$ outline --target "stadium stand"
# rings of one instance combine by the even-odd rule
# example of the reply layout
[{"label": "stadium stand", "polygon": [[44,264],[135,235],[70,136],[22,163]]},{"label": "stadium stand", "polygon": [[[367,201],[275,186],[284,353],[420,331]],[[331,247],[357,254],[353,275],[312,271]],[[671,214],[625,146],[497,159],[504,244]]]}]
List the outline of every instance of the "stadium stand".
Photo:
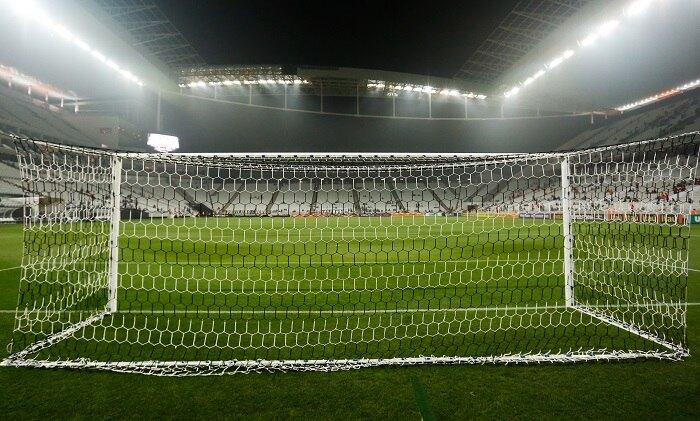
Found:
[{"label": "stadium stand", "polygon": [[0,87],[0,126],[7,131],[26,134],[32,136],[61,143],[68,143],[89,146],[97,146],[101,145],[96,140],[89,137],[75,125],[61,116],[64,111],[59,108],[40,102],[6,87]]},{"label": "stadium stand", "polygon": [[562,145],[561,150],[582,148],[617,144],[667,136],[700,130],[700,95],[696,93],[676,97],[647,108],[627,114],[593,129],[579,134]]},{"label": "stadium stand", "polygon": [[[557,188],[539,182],[550,178],[531,177],[534,183],[523,183],[523,177],[512,177],[507,181],[481,179],[479,187],[445,177],[432,177],[404,179],[376,178],[338,179],[329,178],[273,180],[238,180],[232,183],[203,176],[189,185],[172,185],[172,179],[144,180],[127,175],[121,206],[129,211],[128,217],[175,217],[205,215],[234,216],[367,215],[380,215],[405,212],[432,215],[442,214],[453,215],[476,211],[505,212],[555,212],[561,208],[560,193]],[[695,92],[675,97],[641,109],[608,119],[562,144],[559,150],[588,148],[666,136],[700,129],[700,95]],[[79,128],[63,115],[64,111],[5,87],[0,87],[0,128],[50,140],[99,147],[99,138],[91,137],[86,126]],[[601,210],[610,209],[613,203],[615,212],[653,211],[686,212],[695,209],[700,197],[700,190],[695,186],[676,186],[671,190],[662,187],[663,179],[631,182],[624,194],[617,190],[614,197],[607,195],[605,186],[612,182],[608,175],[593,186],[601,191],[575,191],[575,197],[582,205]],[[7,139],[0,141],[0,198],[16,198],[24,195],[13,146]],[[86,201],[108,202],[107,196],[86,186],[78,186],[78,194],[70,197],[52,198],[53,203],[64,203],[74,218],[100,218],[100,215],[83,215]],[[0,206],[3,215],[16,215],[21,206],[11,199],[8,205]],[[603,202],[589,202],[589,197],[607,197]]]}]

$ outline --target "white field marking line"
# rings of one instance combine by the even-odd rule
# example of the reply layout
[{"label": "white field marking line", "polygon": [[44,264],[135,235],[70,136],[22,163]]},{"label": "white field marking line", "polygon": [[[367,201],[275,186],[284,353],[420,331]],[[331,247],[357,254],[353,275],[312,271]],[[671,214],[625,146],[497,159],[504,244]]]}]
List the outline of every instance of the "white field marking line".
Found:
[{"label": "white field marking line", "polygon": [[[345,260],[339,261],[316,261],[318,260],[296,262],[280,261],[266,261],[263,259],[249,259],[252,261],[261,265],[268,264],[315,264],[376,264],[389,265],[412,264],[439,264],[458,263],[481,262],[491,262],[495,263],[504,262],[539,263],[562,262],[562,258],[553,258],[549,259],[539,259],[535,260],[521,259],[469,259],[440,261],[408,261],[392,262],[370,261]],[[214,263],[210,262],[202,264],[201,262],[191,261],[161,262],[119,262],[119,265],[127,265],[131,266],[142,265],[190,265],[206,267],[207,266],[222,266],[231,264],[248,264],[248,259],[222,263]],[[89,265],[105,265],[105,262],[98,262],[82,261],[66,263],[58,261],[49,262],[49,263],[34,265],[31,264],[26,266],[41,270],[43,265],[64,265],[66,266],[84,264]],[[249,266],[252,268],[262,268],[258,266]]]},{"label": "white field marking line", "polygon": [[[418,236],[393,236],[389,235],[377,236],[326,235],[298,236],[270,235],[242,235],[239,237],[204,237],[194,238],[172,237],[154,237],[146,235],[124,235],[123,238],[133,238],[141,240],[173,241],[190,242],[236,242],[270,244],[278,244],[282,243],[287,244],[291,242],[302,242],[314,240],[323,240],[356,241],[362,242],[367,241],[434,241],[441,238],[453,238],[476,235],[485,236],[495,231],[481,233],[441,232],[433,232],[419,233]],[[534,240],[549,238],[555,238],[555,236],[544,236],[540,237],[519,237],[507,238],[510,240]]]},{"label": "white field marking line", "polygon": [[17,266],[8,268],[4,268],[0,269],[0,272],[5,271],[13,270],[17,269],[21,269],[22,268],[21,264],[20,266]]},{"label": "white field marking line", "polygon": [[[215,316],[219,314],[246,314],[255,315],[288,314],[292,315],[303,314],[316,315],[320,314],[331,315],[347,314],[360,316],[378,314],[411,313],[436,313],[443,312],[447,313],[456,312],[494,312],[556,310],[575,310],[565,305],[543,305],[541,306],[464,308],[422,309],[380,309],[368,311],[346,310],[248,310],[222,311],[184,310],[118,310],[116,314],[126,315],[133,314],[149,314],[166,316],[174,314],[193,314]],[[648,309],[655,308],[671,307],[700,306],[700,302],[690,302],[688,303],[666,303],[644,304],[618,304],[596,305],[586,305],[590,308],[644,308]],[[38,310],[36,311],[28,311],[29,314],[70,314],[74,313],[81,314],[92,314],[94,311],[58,311]],[[24,315],[25,311],[7,310],[0,310],[0,314],[15,314]]]}]

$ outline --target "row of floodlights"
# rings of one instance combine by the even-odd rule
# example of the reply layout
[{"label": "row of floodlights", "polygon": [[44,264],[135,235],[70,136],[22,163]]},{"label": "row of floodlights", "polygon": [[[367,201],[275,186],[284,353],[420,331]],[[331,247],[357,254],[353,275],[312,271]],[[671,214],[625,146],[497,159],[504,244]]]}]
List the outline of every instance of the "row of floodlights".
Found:
[{"label": "row of floodlights", "polygon": [[[552,69],[557,67],[564,62],[574,56],[575,52],[573,49],[567,49],[559,55],[551,60],[536,72],[508,90],[503,93],[506,98],[516,95],[522,88],[526,87]],[[621,21],[616,19],[612,19],[607,21],[600,25],[593,31],[577,42],[579,48],[584,48],[592,46],[600,39],[608,36],[620,25]],[[648,9],[653,0],[635,0],[628,5],[623,11],[623,16],[634,16],[639,15]]]},{"label": "row of floodlights", "polygon": [[640,107],[645,105],[662,99],[675,94],[695,88],[700,86],[700,79],[698,79],[677,87],[654,95],[634,102],[617,107],[615,109],[621,112],[629,110]]},{"label": "row of floodlights", "polygon": [[0,3],[3,3],[10,7],[18,14],[26,19],[30,19],[38,23],[60,37],[76,46],[97,60],[121,75],[128,80],[140,86],[145,86],[141,80],[128,70],[119,65],[98,50],[92,47],[85,41],[71,32],[71,31],[53,19],[41,8],[33,0],[0,0]]},{"label": "row of floodlights", "polygon": [[399,91],[413,92],[434,94],[438,93],[442,95],[451,96],[463,96],[468,98],[485,99],[488,97],[482,94],[476,94],[472,92],[461,92],[455,89],[443,89],[439,90],[433,87],[425,85],[405,84],[390,84],[383,81],[371,80],[366,84],[367,88],[382,89],[387,89],[394,92]]},{"label": "row of floodlights", "polygon": [[30,95],[33,89],[45,94],[47,101],[49,97],[65,99],[76,99],[71,95],[63,92],[35,78],[24,74],[14,68],[0,64],[0,79],[4,80],[11,86],[16,84],[27,88],[28,95]]},{"label": "row of floodlights", "polygon": [[191,88],[195,87],[218,86],[249,85],[296,85],[309,84],[309,81],[297,78],[289,79],[281,79],[262,78],[258,79],[252,79],[240,80],[236,79],[232,80],[214,81],[204,82],[206,81],[196,81],[188,83],[183,83],[179,84],[179,87],[189,87]]}]

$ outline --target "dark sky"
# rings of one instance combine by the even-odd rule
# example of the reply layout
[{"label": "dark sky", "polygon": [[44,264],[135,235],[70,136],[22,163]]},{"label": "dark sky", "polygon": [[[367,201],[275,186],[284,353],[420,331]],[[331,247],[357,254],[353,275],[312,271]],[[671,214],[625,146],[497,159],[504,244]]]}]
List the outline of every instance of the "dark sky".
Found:
[{"label": "dark sky", "polygon": [[452,77],[468,57],[517,2],[517,0],[463,1],[383,1],[251,0],[157,0],[161,9],[210,64],[267,64],[344,66],[397,71],[448,77]]}]

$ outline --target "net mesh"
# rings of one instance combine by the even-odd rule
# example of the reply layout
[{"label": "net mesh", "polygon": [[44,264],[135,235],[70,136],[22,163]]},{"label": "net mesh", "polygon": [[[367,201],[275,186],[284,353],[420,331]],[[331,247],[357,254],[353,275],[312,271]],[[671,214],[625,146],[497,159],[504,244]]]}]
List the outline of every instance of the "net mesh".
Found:
[{"label": "net mesh", "polygon": [[689,218],[694,209],[699,136],[689,135],[583,151],[544,154],[398,155],[179,155],[119,153],[56,145],[15,137],[25,194],[34,202],[24,218],[24,257],[14,332],[5,365],[92,368],[163,375],[215,374],[265,370],[331,370],[390,364],[574,361],[629,358],[679,359],[688,354],[685,335]]}]

